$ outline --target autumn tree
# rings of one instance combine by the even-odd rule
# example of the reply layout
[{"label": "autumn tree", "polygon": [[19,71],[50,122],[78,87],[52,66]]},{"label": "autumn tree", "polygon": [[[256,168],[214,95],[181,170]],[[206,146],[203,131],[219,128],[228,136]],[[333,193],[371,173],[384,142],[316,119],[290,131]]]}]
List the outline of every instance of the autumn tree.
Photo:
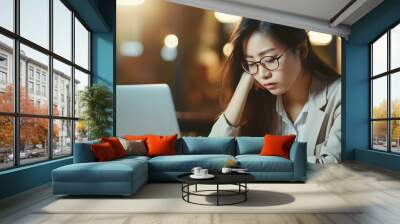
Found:
[{"label": "autumn tree", "polygon": [[[387,130],[387,121],[374,121],[373,130],[374,139],[377,138],[385,138],[386,140]],[[387,105],[387,101],[383,99],[377,106],[373,107],[373,118],[388,118]],[[400,137],[400,121],[393,120],[392,122],[391,120],[391,134],[392,142],[398,142]],[[391,102],[391,117],[394,118],[400,118],[400,100],[398,99],[393,99]]]},{"label": "autumn tree", "polygon": [[[48,136],[48,118],[43,118],[21,117],[20,120],[20,148],[24,149],[26,145],[33,145],[42,144],[44,147],[47,142]],[[12,149],[13,143],[13,121],[11,116],[0,116],[0,147]],[[20,107],[21,113],[26,114],[36,114],[47,115],[48,111],[48,106],[39,105],[34,105],[33,101],[29,100],[29,95],[24,87],[20,87]],[[0,93],[0,111],[7,112],[13,112],[14,103],[13,90],[13,85],[8,85],[5,93]],[[52,129],[54,130],[53,138],[58,136],[59,129],[60,128],[56,127]]]}]

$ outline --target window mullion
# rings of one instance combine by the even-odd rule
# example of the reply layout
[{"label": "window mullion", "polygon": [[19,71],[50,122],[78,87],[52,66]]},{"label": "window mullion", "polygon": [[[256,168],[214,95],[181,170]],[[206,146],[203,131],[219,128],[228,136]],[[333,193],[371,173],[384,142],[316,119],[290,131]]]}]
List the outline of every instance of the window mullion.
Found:
[{"label": "window mullion", "polygon": [[[53,159],[53,121],[52,117],[53,115],[53,90],[53,59],[52,55],[49,55],[49,64],[48,79],[48,83],[49,83],[48,87],[49,95],[48,93],[49,103],[49,108],[48,112],[50,117],[48,121],[48,140],[49,144],[48,145],[49,159]],[[53,0],[49,0],[49,48],[50,52],[53,52]]]},{"label": "window mullion", "polygon": [[[72,71],[71,72],[71,78],[72,80],[71,85],[71,89],[72,93],[71,96],[72,100],[71,111],[71,117],[76,118],[75,113],[75,18],[75,13],[76,12],[72,11],[71,21],[72,25],[72,33],[71,31],[72,39],[71,37],[72,45],[71,53],[72,57],[72,62],[73,66],[71,67]],[[74,154],[75,136],[76,119],[72,121],[71,140],[71,145],[72,155]]]},{"label": "window mullion", "polygon": [[[391,115],[391,76],[390,72],[387,76],[387,100],[388,98],[387,102],[388,118],[389,118],[393,117]],[[390,29],[387,33],[387,71],[391,70],[390,69]],[[391,152],[391,141],[392,143],[391,136],[391,125],[392,121],[391,120],[387,122],[388,147],[386,151]]]},{"label": "window mullion", "polygon": [[[14,73],[14,112],[18,115],[20,111],[20,107],[19,103],[20,99],[20,78],[19,80],[20,72],[20,45],[19,40],[17,37],[14,41],[14,69],[13,67]],[[14,115],[14,132],[13,136],[14,140],[14,166],[19,166],[20,162],[19,146],[20,144],[20,118]],[[18,36],[20,32],[20,18],[19,14],[20,4],[20,0],[14,0],[14,30]]]}]

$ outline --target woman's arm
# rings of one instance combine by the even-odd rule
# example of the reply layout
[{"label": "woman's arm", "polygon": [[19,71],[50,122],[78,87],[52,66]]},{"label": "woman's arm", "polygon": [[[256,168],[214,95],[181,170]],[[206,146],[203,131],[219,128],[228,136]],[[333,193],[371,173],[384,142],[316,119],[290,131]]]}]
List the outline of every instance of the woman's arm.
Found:
[{"label": "woman's arm", "polygon": [[237,131],[244,109],[247,99],[249,93],[254,83],[254,78],[250,75],[246,73],[243,73],[240,80],[230,101],[226,109],[213,126],[209,136],[233,136],[237,135]]}]

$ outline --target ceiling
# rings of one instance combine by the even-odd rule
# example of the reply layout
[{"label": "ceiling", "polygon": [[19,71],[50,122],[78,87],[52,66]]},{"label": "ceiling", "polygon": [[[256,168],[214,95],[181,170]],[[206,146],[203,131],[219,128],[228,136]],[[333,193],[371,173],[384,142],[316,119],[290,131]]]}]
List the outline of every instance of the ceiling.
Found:
[{"label": "ceiling", "polygon": [[250,0],[168,0],[172,2],[230,14],[267,21],[279,24],[327,33],[344,37],[349,37],[351,30],[351,25],[357,21],[363,16],[384,1],[382,0]]}]

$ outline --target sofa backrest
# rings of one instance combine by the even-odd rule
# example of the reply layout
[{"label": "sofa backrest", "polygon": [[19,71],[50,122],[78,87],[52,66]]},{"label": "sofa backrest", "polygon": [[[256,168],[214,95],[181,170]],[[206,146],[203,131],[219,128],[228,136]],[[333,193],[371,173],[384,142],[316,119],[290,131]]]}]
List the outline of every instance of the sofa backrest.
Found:
[{"label": "sofa backrest", "polygon": [[236,137],[236,152],[235,150],[236,155],[251,154],[259,154],[263,146],[264,140],[264,138],[262,137]]},{"label": "sofa backrest", "polygon": [[177,154],[187,154],[191,155],[198,154],[220,154],[235,155],[235,139],[232,137],[181,137],[177,143]]},{"label": "sofa backrest", "polygon": [[74,148],[73,159],[73,163],[77,163],[94,162],[96,161],[94,155],[91,150],[91,145],[100,143],[100,140],[92,140],[94,141],[89,141],[77,143],[75,143]]}]

